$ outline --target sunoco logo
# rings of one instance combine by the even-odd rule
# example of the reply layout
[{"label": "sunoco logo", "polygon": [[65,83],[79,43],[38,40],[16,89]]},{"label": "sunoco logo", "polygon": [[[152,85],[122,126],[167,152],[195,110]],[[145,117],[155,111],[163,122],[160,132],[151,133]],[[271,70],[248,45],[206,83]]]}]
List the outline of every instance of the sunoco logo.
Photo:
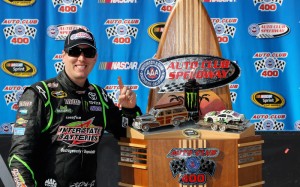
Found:
[{"label": "sunoco logo", "polygon": [[256,23],[251,24],[248,28],[248,33],[252,36],[256,37],[257,38],[272,38],[281,37],[288,34],[290,32],[290,28],[286,25],[281,23],[269,22],[271,23],[260,23],[256,24]]},{"label": "sunoco logo", "polygon": [[285,103],[285,99],[280,95],[278,93],[266,91],[259,91],[261,92],[256,92],[253,94],[252,95],[252,101],[259,106],[263,107],[264,108],[273,108],[271,109],[279,108],[283,107]]},{"label": "sunoco logo", "polygon": [[29,6],[35,3],[35,0],[25,0],[27,1],[21,0],[4,0],[4,2],[5,2],[12,5],[19,6]]},{"label": "sunoco logo", "polygon": [[200,136],[200,135],[197,130],[188,128],[189,129],[184,129],[183,131],[183,135],[187,137],[194,138],[199,138]]},{"label": "sunoco logo", "polygon": [[223,86],[235,80],[240,74],[240,70],[237,64],[232,61],[223,58],[206,55],[183,55],[179,56],[175,56],[159,60],[164,64],[166,71],[166,78],[164,82],[159,85],[159,93],[182,92],[183,90],[183,86],[189,78],[190,79],[195,78],[200,85],[201,85],[201,89],[208,89]]},{"label": "sunoco logo", "polygon": [[14,60],[8,60],[3,62],[1,67],[3,71],[10,75],[17,77],[31,77],[35,75],[37,71],[35,66],[32,64],[28,62],[22,60],[18,60],[12,59]]},{"label": "sunoco logo", "polygon": [[165,24],[164,22],[159,22],[161,23],[157,23],[150,25],[150,27],[148,29],[148,34],[153,40],[154,38],[154,40],[159,42],[164,28]]}]

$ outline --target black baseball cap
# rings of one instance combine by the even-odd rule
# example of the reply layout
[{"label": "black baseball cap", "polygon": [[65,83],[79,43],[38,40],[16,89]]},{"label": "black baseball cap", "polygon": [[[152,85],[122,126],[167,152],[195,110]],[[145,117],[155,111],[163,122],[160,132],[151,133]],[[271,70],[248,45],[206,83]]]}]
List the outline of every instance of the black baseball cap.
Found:
[{"label": "black baseball cap", "polygon": [[69,33],[69,34],[65,40],[64,47],[64,49],[67,49],[81,44],[85,44],[90,46],[96,49],[96,45],[93,34],[90,32],[81,28],[73,30]]}]

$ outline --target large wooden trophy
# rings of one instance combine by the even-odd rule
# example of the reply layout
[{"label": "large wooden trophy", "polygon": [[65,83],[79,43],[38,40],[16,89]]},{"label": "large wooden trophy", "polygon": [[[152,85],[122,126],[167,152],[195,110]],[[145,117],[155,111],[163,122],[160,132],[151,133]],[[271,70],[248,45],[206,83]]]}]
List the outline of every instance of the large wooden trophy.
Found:
[{"label": "large wooden trophy", "polygon": [[209,17],[200,0],[177,0],[164,28],[155,59],[146,60],[139,68],[139,79],[146,86],[152,88],[149,95],[147,113],[136,118],[132,128],[127,128],[127,138],[122,139],[119,143],[121,150],[121,159],[119,163],[121,170],[121,178],[118,186],[139,187],[145,186],[154,187],[198,186],[217,187],[244,187],[261,186],[265,183],[262,179],[262,149],[263,139],[255,134],[254,125],[250,124],[244,115],[232,110],[230,93],[227,84],[238,77],[240,71],[238,66],[232,61],[222,58],[216,35]]}]

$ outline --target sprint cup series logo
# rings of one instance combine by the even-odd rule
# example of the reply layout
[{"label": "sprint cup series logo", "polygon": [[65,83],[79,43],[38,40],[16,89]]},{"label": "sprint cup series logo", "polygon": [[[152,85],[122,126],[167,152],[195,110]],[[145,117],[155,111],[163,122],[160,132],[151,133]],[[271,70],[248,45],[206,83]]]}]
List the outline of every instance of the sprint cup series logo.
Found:
[{"label": "sprint cup series logo", "polygon": [[261,60],[256,60],[254,63],[254,64],[256,71],[257,72],[262,70],[262,72],[260,74],[261,77],[265,78],[269,78],[278,77],[279,75],[279,70],[284,71],[286,63],[284,60],[280,60],[279,58],[287,58],[288,54],[287,52],[272,52],[274,53],[266,52],[258,52],[254,54],[253,58],[261,58]]},{"label": "sprint cup series logo", "polygon": [[228,25],[230,24],[235,24],[238,22],[238,18],[221,18],[223,19],[217,18],[211,18],[211,20],[214,26],[214,29],[217,35],[218,41],[220,43],[228,43],[229,41],[229,37],[230,35],[233,39],[235,34],[236,28],[233,26]]},{"label": "sprint cup series logo", "polygon": [[290,28],[286,25],[282,23],[270,22],[268,23],[255,23],[251,24],[248,28],[248,33],[252,36],[256,37],[257,38],[272,38],[281,37],[286,35],[290,32]]},{"label": "sprint cup series logo", "polygon": [[28,25],[37,25],[39,21],[38,19],[22,19],[24,20],[18,19],[5,19],[2,23],[2,25],[11,25],[6,27],[3,30],[6,39],[7,39],[11,37],[10,42],[11,44],[16,45],[26,45],[30,44],[30,37],[34,39],[36,35],[37,31],[37,29]]},{"label": "sprint cup series logo", "polygon": [[55,39],[56,40],[65,40],[65,39],[72,30],[81,28],[85,30],[88,30],[87,27],[80,25],[72,24],[68,24],[70,25],[50,25],[47,29],[47,35],[50,37]]},{"label": "sprint cup series logo", "polygon": [[138,29],[137,27],[133,27],[130,25],[139,25],[140,21],[139,19],[124,19],[126,20],[118,19],[107,19],[105,23],[103,24],[108,25],[114,25],[111,27],[107,27],[106,29],[106,33],[109,40],[113,36],[112,43],[122,45],[131,43],[131,38],[132,36],[135,40],[136,38],[138,33]]},{"label": "sprint cup series logo", "polygon": [[77,11],[77,6],[78,6],[82,7],[84,0],[52,0],[52,1],[54,8],[58,5],[59,5],[58,12],[63,13],[76,13]]},{"label": "sprint cup series logo", "polygon": [[259,106],[263,107],[264,108],[269,108],[274,109],[283,107],[285,103],[285,99],[279,94],[274,92],[268,91],[260,91],[252,94],[251,98],[253,102]]},{"label": "sprint cup series logo", "polygon": [[176,0],[154,0],[155,5],[157,8],[160,4],[161,5],[160,10],[162,12],[168,13],[171,12],[176,2]]},{"label": "sprint cup series logo", "polygon": [[99,138],[101,134],[102,128],[103,127],[97,126],[92,125],[94,118],[92,118],[86,121],[79,121],[73,122],[64,126],[60,126],[57,132],[58,137],[57,138],[58,141],[62,141],[70,145],[80,147],[88,147],[98,142],[99,142]]},{"label": "sprint cup series logo", "polygon": [[188,148],[174,148],[168,153],[167,158],[172,158],[169,164],[172,174],[174,178],[178,175],[179,177],[178,182],[184,185],[206,184],[207,180],[207,174],[213,178],[215,171],[216,167],[216,163],[209,158],[214,158],[218,156],[220,151],[216,148],[200,148],[196,149]]},{"label": "sprint cup series logo", "polygon": [[25,0],[27,1],[21,0],[4,0],[4,2],[5,2],[12,5],[19,6],[30,6],[34,4],[35,2],[35,0]]},{"label": "sprint cup series logo", "polygon": [[276,11],[277,9],[277,4],[279,4],[281,6],[283,2],[283,0],[253,0],[254,5],[257,6],[255,5],[259,4],[258,9],[258,10],[263,11]]}]

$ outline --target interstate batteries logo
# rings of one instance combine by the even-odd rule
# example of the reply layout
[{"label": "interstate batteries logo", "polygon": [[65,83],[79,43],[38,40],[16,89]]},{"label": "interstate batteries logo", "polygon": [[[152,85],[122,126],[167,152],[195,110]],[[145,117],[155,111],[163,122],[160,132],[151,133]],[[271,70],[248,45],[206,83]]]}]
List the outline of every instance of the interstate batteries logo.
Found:
[{"label": "interstate batteries logo", "polygon": [[62,141],[70,145],[80,147],[88,147],[98,142],[101,134],[102,128],[103,127],[97,126],[92,125],[94,118],[90,119],[86,121],[79,121],[73,122],[65,126],[60,126],[57,132],[58,137],[57,138],[58,141]]},{"label": "interstate batteries logo", "polygon": [[258,10],[263,11],[276,11],[277,9],[277,5],[280,5],[281,6],[284,0],[253,0],[254,5],[256,6],[258,3],[259,7],[258,5]]},{"label": "interstate batteries logo", "polygon": [[287,58],[288,54],[287,52],[276,52],[272,53],[268,52],[258,52],[254,54],[253,58],[260,58],[260,60],[256,60],[254,63],[254,64],[256,71],[257,72],[261,72],[260,75],[261,77],[266,78],[275,78],[279,76],[280,71],[283,72],[285,68],[286,64],[287,63],[283,60],[281,59]]},{"label": "interstate batteries logo", "polygon": [[35,0],[24,0],[26,1],[22,0],[4,0],[4,2],[5,2],[12,5],[19,6],[30,6],[34,4],[35,2]]},{"label": "interstate batteries logo", "polygon": [[38,30],[34,27],[30,26],[31,25],[37,25],[39,21],[38,19],[22,19],[24,20],[18,19],[5,19],[2,23],[2,25],[6,25],[3,30],[5,38],[7,39],[10,38],[10,43],[14,45],[26,45],[30,44],[30,38],[35,38],[37,31]]},{"label": "interstate batteries logo", "polygon": [[160,7],[160,11],[166,13],[167,13],[171,12],[176,2],[176,0],[154,0],[155,5],[156,7]]},{"label": "interstate batteries logo", "polygon": [[76,13],[78,8],[76,7],[82,7],[84,0],[52,0],[52,2],[55,9],[56,6],[60,6],[58,8],[58,12],[63,13]]},{"label": "interstate batteries logo", "polygon": [[138,19],[127,19],[123,20],[121,19],[107,19],[104,25],[113,25],[111,26],[106,28],[106,32],[108,39],[112,38],[112,43],[120,45],[124,45],[129,44],[132,42],[132,38],[136,39],[138,32],[138,28],[131,25],[138,25],[140,24],[140,20]]},{"label": "interstate batteries logo", "polygon": [[290,28],[286,25],[282,23],[271,22],[267,23],[254,23],[248,26],[248,33],[252,36],[260,39],[261,38],[272,38],[281,37],[286,35],[290,32]]},{"label": "interstate batteries logo", "polygon": [[65,25],[50,25],[47,29],[47,35],[50,37],[55,39],[56,40],[65,40],[65,39],[72,30],[81,28],[85,30],[88,30],[87,27],[80,25],[72,24],[69,24]]},{"label": "interstate batteries logo", "polygon": [[220,43],[228,43],[229,41],[229,36],[233,39],[236,31],[236,29],[233,25],[232,27],[231,24],[235,24],[238,22],[238,18],[221,18],[223,19],[217,18],[211,18],[212,24],[213,22],[214,29],[217,35],[218,41]]},{"label": "interstate batteries logo", "polygon": [[259,91],[261,92],[256,92],[252,94],[251,98],[253,102],[259,106],[263,107],[264,108],[269,108],[274,109],[283,107],[285,103],[285,99],[279,94],[274,92],[266,91]]}]

